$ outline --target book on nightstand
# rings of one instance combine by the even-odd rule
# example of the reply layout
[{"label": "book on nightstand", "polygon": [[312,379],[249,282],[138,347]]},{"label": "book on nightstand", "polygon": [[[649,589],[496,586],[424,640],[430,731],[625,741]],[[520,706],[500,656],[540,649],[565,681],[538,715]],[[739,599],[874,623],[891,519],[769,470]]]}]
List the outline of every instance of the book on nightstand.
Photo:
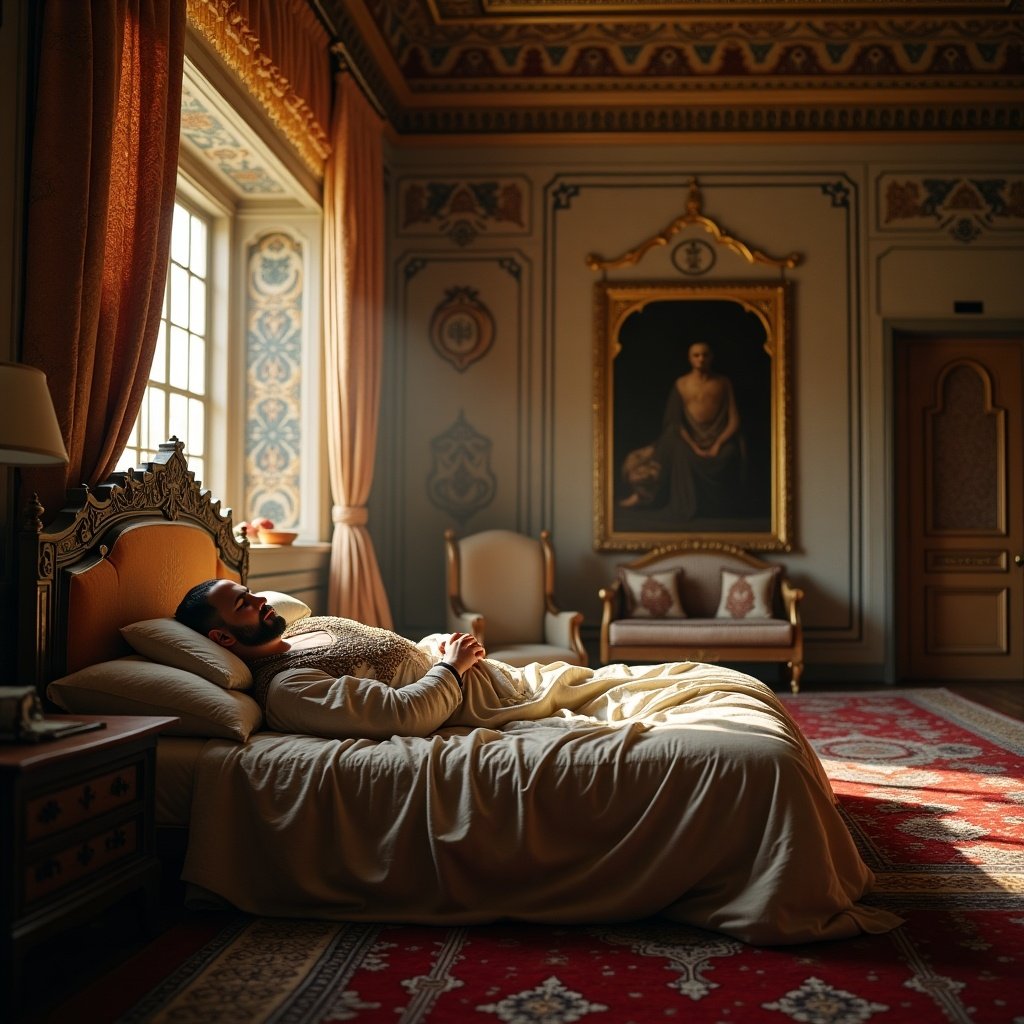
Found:
[{"label": "book on nightstand", "polygon": [[100,721],[87,721],[66,718],[48,719],[43,715],[38,696],[34,688],[29,686],[15,687],[0,687],[0,742],[13,743],[37,742],[104,728],[106,723]]}]

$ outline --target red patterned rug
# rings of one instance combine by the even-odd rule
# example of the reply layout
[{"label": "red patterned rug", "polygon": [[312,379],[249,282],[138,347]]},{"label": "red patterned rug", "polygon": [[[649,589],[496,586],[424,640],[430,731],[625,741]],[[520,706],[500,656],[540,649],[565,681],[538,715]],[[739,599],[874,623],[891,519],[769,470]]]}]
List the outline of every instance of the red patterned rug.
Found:
[{"label": "red patterned rug", "polygon": [[658,921],[590,927],[495,926],[439,928],[257,919],[236,915],[197,916],[176,927],[51,1016],[51,1021],[196,1022],[402,1022],[501,1024],[622,1024],[672,1020],[721,1024],[867,1024],[950,1022],[966,1024],[1024,1024],[1024,725],[941,690],[904,690],[851,694],[802,694],[788,702],[827,767],[854,836],[879,880],[871,899],[905,916],[906,924],[891,934],[787,948],[754,948],[722,936]]}]

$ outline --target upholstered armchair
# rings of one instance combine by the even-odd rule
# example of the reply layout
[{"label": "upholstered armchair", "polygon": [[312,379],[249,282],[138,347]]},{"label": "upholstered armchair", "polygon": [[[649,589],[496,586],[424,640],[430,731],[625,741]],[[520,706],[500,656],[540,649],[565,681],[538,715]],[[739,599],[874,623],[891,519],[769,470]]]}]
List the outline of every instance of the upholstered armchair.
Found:
[{"label": "upholstered armchair", "polygon": [[494,529],[459,538],[452,529],[445,532],[447,575],[447,629],[474,634],[486,648],[488,657],[513,665],[559,662],[586,666],[588,659],[579,634],[583,616],[580,612],[559,610],[554,598],[555,558],[549,531],[542,531],[539,540],[513,531]]}]

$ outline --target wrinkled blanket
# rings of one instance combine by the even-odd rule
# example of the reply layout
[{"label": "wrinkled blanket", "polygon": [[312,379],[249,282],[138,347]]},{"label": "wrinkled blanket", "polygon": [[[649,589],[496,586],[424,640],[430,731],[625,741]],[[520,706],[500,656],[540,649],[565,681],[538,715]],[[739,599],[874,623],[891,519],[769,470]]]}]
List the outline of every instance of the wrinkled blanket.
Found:
[{"label": "wrinkled blanket", "polygon": [[[759,944],[795,943],[889,930],[901,922],[893,914],[857,903],[874,882],[842,820],[821,764],[784,706],[767,686],[744,674],[716,666],[688,663],[589,669],[561,664],[515,668],[485,661],[466,674],[466,702],[443,727],[426,735],[394,735],[383,739],[331,738],[275,732],[258,732],[245,744],[211,739],[199,761],[183,878],[252,914],[427,923],[479,923],[503,919],[567,923],[636,919],[656,914]],[[298,715],[331,712],[330,681],[297,672]],[[419,645],[432,657],[434,639]]]}]

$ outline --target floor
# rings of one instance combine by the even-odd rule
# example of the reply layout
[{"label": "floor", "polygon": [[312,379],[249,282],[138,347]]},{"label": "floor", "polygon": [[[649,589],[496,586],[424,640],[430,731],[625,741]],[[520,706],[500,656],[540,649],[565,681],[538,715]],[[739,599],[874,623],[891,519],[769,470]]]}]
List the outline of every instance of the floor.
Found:
[{"label": "floor", "polygon": [[[96,977],[109,970],[144,946],[147,940],[140,928],[136,908],[129,903],[112,908],[104,918],[84,927],[69,931],[37,947],[27,957],[24,974],[26,991],[34,993],[30,1008],[22,1008],[12,1024],[45,1024],[51,1010]],[[1024,721],[1024,681],[1017,683],[964,682],[960,683],[913,683],[904,685],[921,688],[943,687],[1017,720]],[[158,920],[150,923],[149,938],[170,926],[182,917],[180,889],[168,886]],[[805,691],[851,689],[851,683],[841,684],[811,684],[804,687]],[[870,689],[891,690],[886,685]]]},{"label": "floor", "polygon": [[[913,682],[901,683],[899,688],[944,688],[961,696],[1015,719],[1024,721],[1024,680],[1020,681],[996,682],[965,681],[960,683],[952,682]],[[894,688],[883,685],[875,687],[866,687],[862,684],[812,684],[803,687],[808,692],[827,690],[866,690],[870,689],[889,690]]]}]

